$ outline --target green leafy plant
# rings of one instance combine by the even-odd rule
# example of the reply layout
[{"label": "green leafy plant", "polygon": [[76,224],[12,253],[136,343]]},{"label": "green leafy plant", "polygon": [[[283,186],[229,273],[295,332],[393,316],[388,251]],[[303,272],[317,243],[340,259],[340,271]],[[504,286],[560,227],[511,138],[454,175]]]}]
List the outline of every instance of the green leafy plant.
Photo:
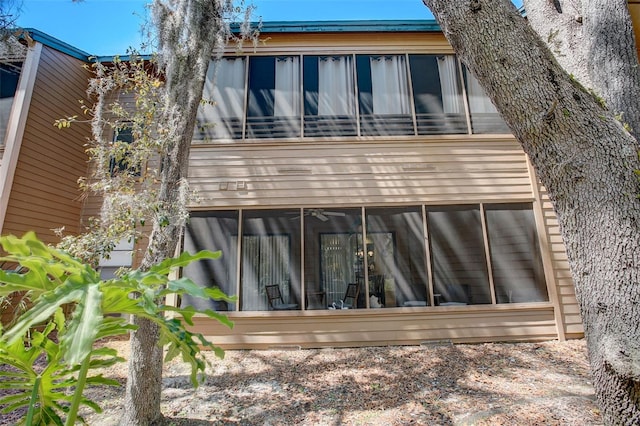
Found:
[{"label": "green leafy plant", "polygon": [[[198,383],[198,373],[203,373],[206,366],[200,347],[212,349],[221,358],[225,353],[199,334],[190,332],[184,324],[193,325],[192,318],[198,313],[215,319],[232,328],[232,323],[227,317],[212,310],[197,310],[192,307],[180,308],[167,305],[162,302],[167,294],[188,295],[208,299],[236,301],[216,288],[202,288],[187,278],[170,279],[173,271],[194,261],[220,258],[220,252],[203,251],[196,254],[184,253],[178,257],[165,260],[146,271],[133,270],[115,279],[101,280],[98,271],[62,251],[46,245],[37,239],[34,233],[28,233],[22,238],[11,236],[0,237],[0,243],[6,255],[0,257],[0,261],[11,262],[22,266],[18,271],[0,271],[0,296],[6,296],[15,292],[30,292],[32,306],[18,318],[12,326],[0,334],[0,362],[11,367],[0,370],[0,388],[11,389],[15,392],[0,399],[1,412],[6,413],[21,408],[28,408],[23,421],[27,424],[75,424],[80,404],[99,410],[98,404],[83,397],[86,385],[111,385],[118,384],[99,375],[91,376],[90,371],[122,360],[114,351],[107,348],[95,348],[95,343],[100,339],[129,333],[134,328],[124,317],[111,314],[125,314],[142,316],[158,324],[161,332],[160,343],[167,347],[166,360],[179,356],[191,365],[191,382],[196,387]],[[45,357],[44,366],[38,368],[38,357]],[[71,314],[66,316],[62,313],[64,305]]]}]

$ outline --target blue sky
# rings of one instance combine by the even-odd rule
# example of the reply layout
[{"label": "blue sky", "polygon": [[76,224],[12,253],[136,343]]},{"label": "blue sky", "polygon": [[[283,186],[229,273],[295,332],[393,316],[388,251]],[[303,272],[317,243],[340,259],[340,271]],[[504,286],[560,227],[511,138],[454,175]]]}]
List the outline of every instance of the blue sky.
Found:
[{"label": "blue sky", "polygon": [[[104,56],[127,53],[129,47],[139,48],[142,39],[140,29],[146,12],[145,5],[151,0],[86,0],[79,2],[68,0],[23,0],[22,10],[19,16],[18,25],[25,28],[35,28],[92,55]],[[253,4],[257,7],[256,16],[261,16],[264,21],[347,20],[372,20],[433,19],[433,16],[420,0],[253,0]],[[516,4],[522,5],[522,0],[515,0]]]},{"label": "blue sky", "polygon": [[[85,0],[81,2],[73,2],[69,0],[25,0],[17,23],[20,27],[35,28],[71,45],[93,55],[109,55],[126,53],[128,47],[139,47],[141,41],[140,26],[144,19],[145,6],[150,0]],[[255,14],[261,16],[264,21],[303,20],[412,19],[433,19],[432,15],[420,0],[252,0],[257,9]]]}]

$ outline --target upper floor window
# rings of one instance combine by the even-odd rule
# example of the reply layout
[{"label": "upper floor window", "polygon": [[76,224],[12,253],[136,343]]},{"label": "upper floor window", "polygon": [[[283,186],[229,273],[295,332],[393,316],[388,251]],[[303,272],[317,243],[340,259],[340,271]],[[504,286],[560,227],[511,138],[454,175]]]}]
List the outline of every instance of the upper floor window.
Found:
[{"label": "upper floor window", "polygon": [[352,56],[304,56],[303,92],[304,96],[304,136],[357,136],[357,127],[355,105],[355,88]]},{"label": "upper floor window", "polygon": [[409,62],[411,71],[413,95],[418,134],[454,134],[467,133],[467,123],[462,89],[457,59],[452,55],[409,55]]},{"label": "upper floor window", "polygon": [[410,108],[409,87],[409,78],[407,70],[405,56],[399,55],[357,55],[356,60],[357,65],[359,110],[360,114],[361,134],[365,136],[386,135],[410,135],[414,134],[413,120]]},{"label": "upper floor window", "polygon": [[244,57],[226,57],[211,63],[208,70],[203,91],[204,102],[199,109],[197,118],[198,126],[193,137],[197,139],[242,139],[243,135],[245,100],[246,61]]},{"label": "upper floor window", "polygon": [[369,55],[352,54],[348,55],[309,55],[226,57],[211,63],[203,96],[205,100],[198,114],[198,126],[194,138],[198,140],[231,139],[248,139],[353,136],[383,136],[480,133],[507,133],[508,129],[480,86],[470,73],[462,68],[454,55],[402,54]]},{"label": "upper floor window", "polygon": [[4,145],[4,139],[15,94],[21,73],[22,63],[17,62],[17,63],[8,62],[0,64],[0,145]]},{"label": "upper floor window", "polygon": [[278,57],[253,57],[249,58],[248,89],[247,123],[246,127],[247,138],[267,138],[300,137],[300,70],[299,57],[291,56],[280,56]]},{"label": "upper floor window", "polygon": [[508,133],[510,132],[507,126],[475,77],[465,68],[464,70],[465,80],[469,105],[471,124],[473,133]]}]

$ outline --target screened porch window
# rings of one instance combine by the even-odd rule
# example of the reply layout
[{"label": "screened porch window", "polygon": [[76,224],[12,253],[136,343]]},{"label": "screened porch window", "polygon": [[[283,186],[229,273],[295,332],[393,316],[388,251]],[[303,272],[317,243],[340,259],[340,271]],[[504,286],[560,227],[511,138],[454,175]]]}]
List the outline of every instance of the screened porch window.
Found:
[{"label": "screened porch window", "polygon": [[430,305],[427,290],[428,281],[424,243],[424,233],[421,208],[417,207],[408,207],[404,208],[366,208],[367,238],[367,255],[371,255],[369,265],[369,291],[383,307],[422,306]]},{"label": "screened porch window", "polygon": [[489,245],[491,254],[493,279],[498,303],[537,302],[548,301],[548,292],[545,284],[543,268],[531,204],[494,204],[485,206]]},{"label": "screened porch window", "polygon": [[[357,255],[362,253],[362,226],[361,209],[304,209],[304,229],[305,247],[304,251],[305,275],[305,287],[308,309],[326,309],[334,304],[342,306],[341,302],[349,304],[351,308],[361,308],[366,306],[363,268],[364,260]],[[357,294],[355,300],[344,300],[349,284],[354,284]]]},{"label": "screened porch window", "polygon": [[414,135],[413,119],[411,113],[409,90],[409,80],[405,57],[401,55],[356,55],[361,131],[362,136],[381,135]]},{"label": "screened porch window", "polygon": [[273,308],[273,301],[269,300],[266,287],[276,285],[282,298],[278,303],[295,305],[300,309],[300,230],[299,221],[291,220],[290,211],[270,210],[244,212],[243,217],[242,257],[241,270],[241,310],[246,311],[254,311],[269,310]]},{"label": "screened porch window", "polygon": [[[185,233],[183,245],[183,251],[194,253],[203,250],[222,251],[222,258],[213,260],[207,259],[191,263],[183,269],[183,275],[188,276],[197,284],[203,287],[217,287],[229,295],[237,294],[236,288],[238,217],[238,211],[217,211],[219,212],[192,213],[185,227]],[[219,311],[232,311],[236,309],[235,304],[222,301],[206,300],[196,297],[184,296],[181,302],[182,306],[192,305],[202,309],[213,309]]]},{"label": "screened porch window", "polygon": [[412,86],[418,134],[454,134],[467,133],[466,117],[463,100],[457,58],[453,55],[409,55],[409,59],[412,81]]},{"label": "screened porch window", "polygon": [[247,117],[247,138],[276,138],[301,137],[300,127],[301,123],[300,115],[301,107],[300,84],[300,61],[298,56],[280,56],[276,57],[251,57],[249,61],[249,87]]},{"label": "screened porch window", "polygon": [[352,56],[304,56],[304,135],[308,137],[337,136],[357,136],[357,127],[355,109],[355,95],[353,65]]},{"label": "screened porch window", "polygon": [[[227,211],[193,214],[185,231],[184,249],[191,252],[199,250],[222,250],[223,258],[196,262],[184,268],[184,274],[203,286],[218,286],[228,294],[240,294],[239,307],[222,302],[185,298],[181,303],[223,310],[259,311],[274,310],[307,310],[427,307],[431,305],[463,307],[467,305],[546,302],[549,298],[531,203],[349,208],[321,208]],[[266,290],[275,286],[281,298],[275,307]],[[241,214],[242,236],[238,241],[239,218]],[[240,246],[240,266],[236,257]]]},{"label": "screened porch window", "polygon": [[451,305],[484,304],[491,303],[491,296],[485,252],[480,210],[478,205],[472,206],[453,206],[429,207],[427,214],[431,257],[433,276],[434,296],[435,304],[443,306]]}]

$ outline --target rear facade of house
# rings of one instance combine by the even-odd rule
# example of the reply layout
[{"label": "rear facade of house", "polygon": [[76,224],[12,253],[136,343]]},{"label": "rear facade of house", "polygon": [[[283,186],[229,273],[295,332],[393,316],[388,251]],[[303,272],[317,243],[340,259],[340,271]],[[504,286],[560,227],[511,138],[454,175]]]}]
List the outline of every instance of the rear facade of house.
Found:
[{"label": "rear facade of house", "polygon": [[[233,47],[209,69],[203,102],[190,155],[189,183],[197,195],[189,206],[191,217],[179,246],[185,250],[222,250],[223,258],[191,265],[181,272],[203,286],[217,286],[238,298],[235,303],[174,300],[176,304],[193,304],[225,312],[235,323],[233,331],[207,318],[195,318],[194,328],[225,348],[357,346],[441,342],[528,341],[582,337],[583,330],[564,248],[553,209],[528,160],[474,78],[457,59],[436,24],[430,21],[394,22],[332,22],[266,23],[257,46]],[[80,124],[60,133],[53,120],[74,114],[86,90],[88,55],[36,31],[36,37],[18,56],[6,56],[0,69],[2,124],[7,130],[0,146],[2,186],[0,220],[2,234],[35,231],[49,243],[58,241],[52,229],[64,226],[67,232],[80,232],[87,217],[98,212],[98,200],[80,198],[75,181],[87,173],[84,149],[89,128]],[[105,268],[107,274],[132,263],[131,246],[123,245]],[[640,16],[640,3],[629,4],[633,17]]]},{"label": "rear facade of house", "polygon": [[562,339],[582,336],[583,331],[564,249],[553,210],[526,157],[473,76],[461,64],[434,22],[405,22],[315,22],[265,24],[257,46],[231,51],[210,66],[204,98],[212,101],[201,106],[191,152],[189,181],[196,194],[183,242],[183,250],[222,250],[223,258],[189,266],[182,273],[204,286],[216,286],[239,297],[235,303],[186,299],[175,302],[222,310],[236,323],[232,331],[205,318],[197,319],[195,328],[226,348],[351,346],[393,344],[417,344],[439,341],[468,342]]}]

